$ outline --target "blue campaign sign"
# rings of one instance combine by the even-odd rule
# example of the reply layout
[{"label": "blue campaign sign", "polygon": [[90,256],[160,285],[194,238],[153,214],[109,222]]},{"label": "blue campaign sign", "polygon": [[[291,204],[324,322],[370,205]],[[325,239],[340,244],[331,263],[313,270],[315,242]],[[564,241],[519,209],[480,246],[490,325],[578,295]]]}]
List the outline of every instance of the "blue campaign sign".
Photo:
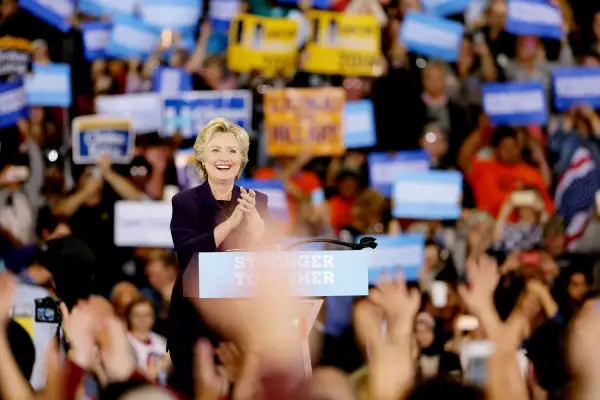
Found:
[{"label": "blue campaign sign", "polygon": [[462,209],[461,205],[463,180],[461,172],[447,171],[429,170],[431,171],[401,171],[396,177],[393,190],[393,206],[392,215],[396,218],[406,218],[424,220],[451,220],[461,217]]},{"label": "blue campaign sign", "polygon": [[256,264],[271,271],[280,272],[285,279],[290,281],[292,294],[297,297],[348,296],[363,296],[368,294],[368,273],[367,269],[368,255],[363,251],[325,251],[319,252],[311,251],[299,252],[275,252],[253,253],[219,252],[198,254],[199,282],[199,298],[245,298],[253,296],[253,287],[256,277]]},{"label": "blue campaign sign", "polygon": [[113,27],[110,37],[105,49],[106,54],[112,57],[125,59],[139,57],[145,57],[153,53],[160,39],[160,29],[137,19],[132,17],[120,15],[114,15],[112,19]]},{"label": "blue campaign sign", "polygon": [[522,83],[489,83],[484,85],[482,90],[483,94],[483,105],[484,109],[492,123],[508,125],[545,124],[548,118],[547,102],[545,96],[544,86],[542,82],[524,82]]},{"label": "blue campaign sign", "polygon": [[70,19],[75,11],[75,0],[19,0],[19,6],[44,21],[65,33],[70,31],[71,27]]},{"label": "blue campaign sign", "polygon": [[82,35],[84,47],[84,52],[86,60],[93,61],[97,59],[106,57],[105,50],[111,36],[112,24],[111,22],[99,21],[91,21],[89,22],[82,22],[80,27]]},{"label": "blue campaign sign", "polygon": [[447,20],[433,16],[426,15],[416,12],[410,12],[405,16],[402,27],[399,31],[399,39],[406,46],[408,50],[424,56],[435,58],[450,62],[455,62],[458,58],[459,48],[461,44],[464,30],[464,26],[458,22]]},{"label": "blue campaign sign", "polygon": [[344,143],[347,149],[371,147],[376,144],[376,136],[374,116],[373,106],[371,100],[360,100],[356,101],[349,101],[345,103],[343,118],[343,127]]},{"label": "blue campaign sign", "polygon": [[50,64],[34,64],[32,70],[32,74],[25,78],[25,87],[29,104],[32,106],[51,107],[61,107],[66,108],[70,107],[72,99],[71,84],[71,72],[69,64],[52,63]]},{"label": "blue campaign sign", "polygon": [[176,95],[184,91],[188,91],[192,89],[192,75],[181,68],[163,67],[159,67],[154,70],[153,81],[153,88],[155,92],[158,92],[164,95]]},{"label": "blue campaign sign", "polygon": [[553,71],[553,82],[554,104],[558,111],[563,111],[567,110],[574,104],[579,104],[586,103],[597,109],[600,108],[600,68],[596,67],[574,67],[572,68],[555,68]]},{"label": "blue campaign sign", "polygon": [[209,17],[213,31],[228,32],[230,23],[241,10],[241,0],[212,0],[209,10]]},{"label": "blue campaign sign", "polygon": [[425,11],[428,14],[444,17],[455,14],[462,14],[469,6],[472,0],[422,0],[422,4]]},{"label": "blue campaign sign", "polygon": [[103,154],[108,154],[112,162],[118,164],[125,164],[130,162],[133,156],[133,152],[135,143],[135,133],[132,128],[133,124],[131,120],[93,115],[95,116],[89,116],[77,117],[73,120],[72,127],[72,135],[73,159],[76,164],[96,164]]},{"label": "blue campaign sign", "polygon": [[20,119],[29,119],[29,109],[27,99],[23,82],[20,80],[10,82],[4,83],[0,83],[0,128],[5,128],[15,126]]},{"label": "blue campaign sign", "polygon": [[[401,270],[406,281],[417,281],[424,262],[424,255],[425,239],[423,235],[419,234],[410,234],[406,235],[367,235],[377,239],[378,245],[376,249],[366,249],[361,251],[368,254],[368,268],[369,284],[376,284],[377,280],[384,274],[388,274],[393,277],[397,272]],[[358,241],[363,237],[358,237]]]},{"label": "blue campaign sign", "polygon": [[225,118],[241,126],[247,131],[251,131],[252,101],[252,96],[250,92],[245,90],[237,90],[233,91],[209,91],[187,92],[183,93],[179,96],[168,97],[163,99],[163,128],[161,134],[165,136],[171,136],[178,131],[186,138],[193,138],[211,120],[218,117]]},{"label": "blue campaign sign", "polygon": [[116,15],[125,15],[134,16],[136,10],[137,4],[139,0],[79,0],[78,10],[88,15],[100,18],[110,15],[112,17]]},{"label": "blue campaign sign", "polygon": [[551,4],[548,0],[508,0],[508,7],[505,30],[512,34],[522,36],[532,36],[550,38],[561,40],[564,34],[563,25],[563,17],[559,6]]},{"label": "blue campaign sign", "polygon": [[415,171],[428,170],[430,166],[429,157],[424,151],[419,150],[415,151],[404,151],[393,154],[387,153],[373,153],[369,154],[368,159],[370,183],[373,188],[379,191],[384,195],[388,197],[392,195],[392,185],[399,171]]},{"label": "blue campaign sign", "polygon": [[289,207],[285,190],[283,185],[280,181],[275,180],[240,179],[235,184],[247,190],[253,190],[261,192],[268,196],[268,207],[271,215],[278,219],[285,220],[289,220]]},{"label": "blue campaign sign", "polygon": [[193,31],[202,15],[202,0],[141,0],[139,6],[142,20],[148,24],[163,29],[171,29],[181,31]]}]

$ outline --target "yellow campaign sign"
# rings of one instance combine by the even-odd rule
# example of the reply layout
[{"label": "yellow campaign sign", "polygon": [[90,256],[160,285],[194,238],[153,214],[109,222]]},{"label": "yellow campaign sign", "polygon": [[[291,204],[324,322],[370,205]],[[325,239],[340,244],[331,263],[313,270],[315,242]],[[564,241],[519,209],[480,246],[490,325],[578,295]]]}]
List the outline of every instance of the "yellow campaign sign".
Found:
[{"label": "yellow campaign sign", "polygon": [[14,315],[13,320],[22,326],[32,339],[34,338],[34,322],[32,317],[28,316],[15,316]]},{"label": "yellow campaign sign", "polygon": [[381,36],[380,27],[375,17],[371,15],[360,15],[321,11],[312,11],[307,14],[310,28],[311,26],[311,33],[306,45],[306,60],[302,69],[314,73],[367,76],[376,76],[378,72],[378,65],[381,54]]},{"label": "yellow campaign sign", "polygon": [[281,18],[260,17],[247,14],[241,14],[230,24],[229,37],[229,43],[227,55],[228,67],[235,72],[249,72],[253,70],[260,71],[263,76],[272,77],[279,75],[291,76],[296,72],[297,49],[297,37],[298,25],[297,21]]},{"label": "yellow campaign sign", "polygon": [[273,156],[294,156],[307,151],[319,156],[330,156],[341,155],[345,150],[342,131],[343,110],[345,101],[345,94],[342,88],[328,88],[310,89],[299,89],[269,90],[264,97],[264,114],[265,130],[267,137],[267,152]]}]

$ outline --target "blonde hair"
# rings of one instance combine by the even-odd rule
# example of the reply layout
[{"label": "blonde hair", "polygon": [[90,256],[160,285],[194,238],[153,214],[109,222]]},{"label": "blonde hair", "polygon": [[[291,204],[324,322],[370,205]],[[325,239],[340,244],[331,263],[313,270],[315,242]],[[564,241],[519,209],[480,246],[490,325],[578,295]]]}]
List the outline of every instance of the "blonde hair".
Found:
[{"label": "blonde hair", "polygon": [[242,171],[248,162],[249,140],[249,134],[241,127],[223,118],[215,118],[208,123],[199,133],[193,146],[194,154],[197,170],[203,180],[207,178],[206,169],[203,162],[203,156],[206,146],[216,134],[231,133],[236,137],[240,146],[242,158],[240,169],[237,174],[236,179],[240,177]]}]

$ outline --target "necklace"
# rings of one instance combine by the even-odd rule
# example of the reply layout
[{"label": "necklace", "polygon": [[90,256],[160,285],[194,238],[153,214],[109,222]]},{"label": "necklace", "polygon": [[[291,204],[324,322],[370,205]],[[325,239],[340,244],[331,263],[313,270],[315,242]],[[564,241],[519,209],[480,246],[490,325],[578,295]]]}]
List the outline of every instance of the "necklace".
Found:
[{"label": "necklace", "polygon": [[212,191],[213,195],[217,201],[227,201],[231,200],[231,193],[225,196],[218,196],[213,192]]}]

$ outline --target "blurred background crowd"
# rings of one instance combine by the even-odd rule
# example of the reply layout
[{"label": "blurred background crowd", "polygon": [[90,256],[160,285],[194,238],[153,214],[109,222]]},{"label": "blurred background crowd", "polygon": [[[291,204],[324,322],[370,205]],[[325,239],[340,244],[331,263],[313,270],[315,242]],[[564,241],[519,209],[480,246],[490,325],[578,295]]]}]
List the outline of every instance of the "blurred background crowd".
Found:
[{"label": "blurred background crowd", "polygon": [[[600,395],[579,382],[598,377],[597,321],[585,305],[597,297],[600,283],[600,115],[600,87],[593,78],[600,75],[600,5],[584,0],[528,0],[523,3],[551,8],[560,14],[560,38],[535,30],[525,33],[508,23],[512,0],[449,1],[451,11],[433,16],[440,22],[462,27],[453,56],[413,44],[404,25],[407,16],[431,16],[436,2],[412,0],[336,0],[317,4],[310,1],[239,0],[176,1],[198,7],[191,29],[161,27],[160,19],[179,22],[168,14],[153,16],[134,1],[0,1],[0,260],[2,271],[0,315],[9,335],[0,334],[0,399],[19,400],[33,396],[19,385],[22,374],[42,396],[59,369],[47,350],[55,335],[82,343],[102,341],[85,330],[86,318],[106,319],[114,344],[102,367],[72,357],[86,377],[55,398],[98,398],[123,396],[146,382],[166,386],[171,367],[164,339],[171,293],[180,268],[169,244],[170,198],[177,192],[200,183],[188,156],[198,127],[186,134],[184,116],[172,119],[165,99],[203,99],[221,104],[234,93],[246,99],[242,112],[233,117],[251,136],[250,159],[243,176],[244,185],[268,193],[280,226],[292,238],[333,237],[352,242],[365,235],[381,238],[381,247],[395,255],[391,267],[411,267],[405,274],[408,285],[421,291],[419,303],[403,291],[403,284],[379,286],[377,297],[328,297],[312,333],[322,337],[313,357],[316,367],[311,395],[320,398],[479,398],[482,392],[464,387],[487,388],[489,398],[565,399],[576,388],[586,400]],[[292,150],[276,144],[269,113],[277,113],[263,101],[269,92],[311,87],[316,99],[332,87],[344,93],[346,103],[364,106],[359,117],[338,116],[338,136],[352,129],[349,123],[360,125],[359,139],[328,155],[312,144]],[[315,10],[355,16],[337,25],[376,26],[377,48],[365,49],[369,57],[367,72],[352,67],[350,57],[326,74],[311,54],[312,16]],[[76,117],[130,118],[135,139],[123,162],[104,153],[81,163],[83,145],[73,142]],[[247,26],[256,15],[269,33],[269,23],[293,24],[293,45],[273,64],[243,65],[232,49],[239,49],[237,13],[244,13]],[[495,84],[540,84],[544,117],[501,119],[485,96]],[[18,97],[8,92],[46,67],[68,67],[68,94],[62,102],[37,96],[31,86]],[[376,343],[372,329],[385,314],[389,324],[395,317],[382,296],[410,318],[410,333],[398,337],[411,344],[408,355],[391,342]],[[591,100],[560,103],[556,70],[591,79],[578,91]],[[417,171],[426,193],[437,175],[446,183],[431,196],[418,197],[419,182],[412,182],[413,197],[397,193],[398,172]],[[240,377],[235,346],[226,343],[217,352],[232,384]],[[71,311],[62,310],[64,334],[58,329],[51,306],[40,300],[56,294]],[[147,32],[146,50],[120,43],[110,35],[133,39]],[[447,198],[455,207],[444,215],[435,212],[435,197]],[[397,368],[410,376],[390,393],[380,381],[395,382]],[[269,51],[257,47],[240,58],[254,60]],[[72,307],[91,292],[103,296],[83,305]],[[195,121],[221,116],[218,105]],[[399,209],[402,202],[421,202],[428,207]],[[210,386],[217,378],[198,372],[200,382]],[[514,115],[532,106],[515,100]],[[418,244],[416,256],[406,253],[405,243]],[[165,71],[177,73],[178,84],[168,83]],[[577,323],[584,326],[581,338],[573,330]],[[471,293],[462,286],[468,271]],[[136,357],[129,372],[127,352]],[[359,44],[343,42],[349,52]],[[140,31],[115,28],[129,24]],[[113,382],[130,383],[112,390]],[[397,362],[382,354],[398,355]]]}]

